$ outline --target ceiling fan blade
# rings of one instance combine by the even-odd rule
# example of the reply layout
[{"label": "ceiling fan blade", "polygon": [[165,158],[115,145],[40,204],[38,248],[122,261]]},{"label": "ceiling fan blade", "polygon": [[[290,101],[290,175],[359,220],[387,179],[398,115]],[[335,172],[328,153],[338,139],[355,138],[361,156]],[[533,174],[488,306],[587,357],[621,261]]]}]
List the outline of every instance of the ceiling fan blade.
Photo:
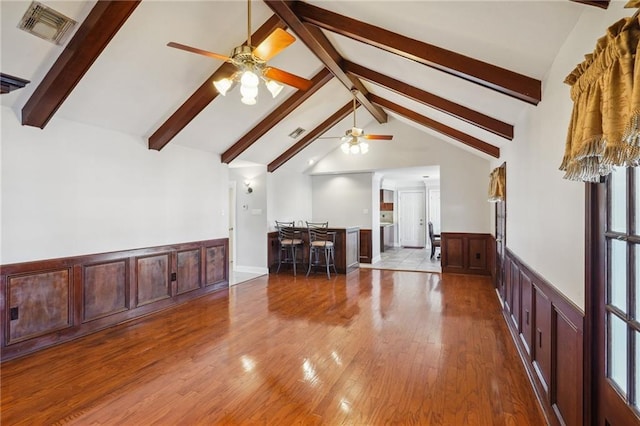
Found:
[{"label": "ceiling fan blade", "polygon": [[281,28],[277,28],[264,40],[254,49],[253,54],[264,61],[268,61],[282,51],[297,39]]},{"label": "ceiling fan blade", "polygon": [[312,81],[295,75],[280,69],[271,67],[267,67],[263,72],[263,75],[268,78],[288,85],[304,91],[308,90],[312,86]]},{"label": "ceiling fan blade", "polygon": [[362,137],[369,140],[392,140],[393,136],[391,135],[377,135],[367,134],[360,137]]},{"label": "ceiling fan blade", "polygon": [[174,42],[168,42],[167,46],[183,50],[189,52],[194,53],[221,60],[225,61],[229,61],[230,59],[229,57],[215,53],[200,49]]}]

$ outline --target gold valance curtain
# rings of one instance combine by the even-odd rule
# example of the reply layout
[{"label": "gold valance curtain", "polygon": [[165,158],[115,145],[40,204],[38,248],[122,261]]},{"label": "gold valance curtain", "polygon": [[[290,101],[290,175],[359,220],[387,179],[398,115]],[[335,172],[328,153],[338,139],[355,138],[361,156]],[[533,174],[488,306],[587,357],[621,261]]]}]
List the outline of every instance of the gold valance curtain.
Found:
[{"label": "gold valance curtain", "polygon": [[[598,40],[595,50],[565,78],[565,83],[571,85],[571,95],[574,105],[568,133],[564,157],[560,169],[566,172],[565,179],[589,182],[598,182],[601,176],[609,174],[614,166],[636,166],[640,159],[640,58],[635,56],[640,36],[640,26],[638,18],[635,14],[633,17],[621,19],[609,28],[606,35]],[[638,7],[630,1],[628,6]]]},{"label": "gold valance curtain", "polygon": [[505,182],[506,184],[505,167],[501,166],[493,170],[490,174],[490,181],[488,197],[488,201],[493,202],[497,202],[504,201],[505,197]]}]

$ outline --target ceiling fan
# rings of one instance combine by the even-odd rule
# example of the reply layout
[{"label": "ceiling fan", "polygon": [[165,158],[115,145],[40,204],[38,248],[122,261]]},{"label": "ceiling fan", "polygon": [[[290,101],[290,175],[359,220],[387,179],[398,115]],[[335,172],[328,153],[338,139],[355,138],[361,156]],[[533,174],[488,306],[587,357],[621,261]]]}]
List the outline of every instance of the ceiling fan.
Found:
[{"label": "ceiling fan", "polygon": [[301,90],[307,90],[312,85],[311,81],[288,72],[268,65],[267,62],[295,41],[294,37],[284,30],[279,28],[274,31],[255,48],[251,43],[251,0],[248,0],[247,43],[234,48],[230,56],[226,56],[175,42],[169,42],[167,46],[229,62],[238,69],[232,76],[215,81],[214,85],[220,94],[224,95],[240,81],[241,87],[242,102],[249,105],[255,105],[260,79],[264,81],[267,88],[274,98],[279,94],[283,87],[280,82]]},{"label": "ceiling fan", "polygon": [[345,135],[341,137],[322,137],[318,139],[335,139],[339,138],[342,142],[341,147],[342,151],[347,154],[366,154],[369,149],[368,143],[363,140],[392,140],[394,136],[390,135],[370,134],[365,134],[363,129],[357,127],[356,120],[356,111],[357,107],[356,98],[356,89],[352,89],[353,99],[353,127],[345,131]]}]

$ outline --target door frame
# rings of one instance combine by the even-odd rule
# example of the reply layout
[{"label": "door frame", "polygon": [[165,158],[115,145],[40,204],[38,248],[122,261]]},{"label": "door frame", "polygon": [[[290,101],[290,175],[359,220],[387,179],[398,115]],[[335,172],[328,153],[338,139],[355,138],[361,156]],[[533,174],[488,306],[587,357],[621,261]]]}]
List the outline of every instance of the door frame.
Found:
[{"label": "door frame", "polygon": [[[495,281],[494,285],[503,302],[506,298],[505,289],[506,272],[504,266],[504,262],[506,246],[506,236],[507,228],[506,224],[507,214],[507,183],[506,162],[505,162],[499,167],[504,169],[504,200],[495,203],[494,210],[494,233],[496,245],[495,269]],[[498,221],[500,212],[502,215],[502,221]],[[501,232],[499,232],[499,224],[502,224]]]},{"label": "door frame", "polygon": [[236,262],[235,262],[237,250],[236,228],[237,224],[237,210],[236,206],[237,200],[237,181],[229,181],[228,194],[228,203],[229,225],[228,229],[229,235],[228,234],[230,249],[228,255],[228,261],[232,268],[229,272],[234,272]]}]

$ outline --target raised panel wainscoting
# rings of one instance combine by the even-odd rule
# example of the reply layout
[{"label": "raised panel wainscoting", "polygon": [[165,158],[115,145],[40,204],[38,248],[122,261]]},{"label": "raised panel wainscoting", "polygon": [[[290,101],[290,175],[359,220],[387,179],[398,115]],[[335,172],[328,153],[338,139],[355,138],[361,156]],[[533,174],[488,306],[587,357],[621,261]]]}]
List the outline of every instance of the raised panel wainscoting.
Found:
[{"label": "raised panel wainscoting", "polygon": [[480,275],[493,275],[494,253],[491,234],[475,233],[459,233],[443,232],[441,235],[441,260],[442,272],[449,273],[456,273]]},{"label": "raised panel wainscoting", "polygon": [[530,268],[507,248],[504,269],[504,288],[498,290],[503,303],[503,313],[524,365],[549,423],[553,425],[582,425],[584,416],[583,377],[583,333],[584,313],[542,277]]},{"label": "raised panel wainscoting", "polygon": [[11,359],[152,313],[216,290],[228,288],[228,238],[163,246],[5,265],[0,268],[0,313],[3,319],[0,334],[3,361]]}]

